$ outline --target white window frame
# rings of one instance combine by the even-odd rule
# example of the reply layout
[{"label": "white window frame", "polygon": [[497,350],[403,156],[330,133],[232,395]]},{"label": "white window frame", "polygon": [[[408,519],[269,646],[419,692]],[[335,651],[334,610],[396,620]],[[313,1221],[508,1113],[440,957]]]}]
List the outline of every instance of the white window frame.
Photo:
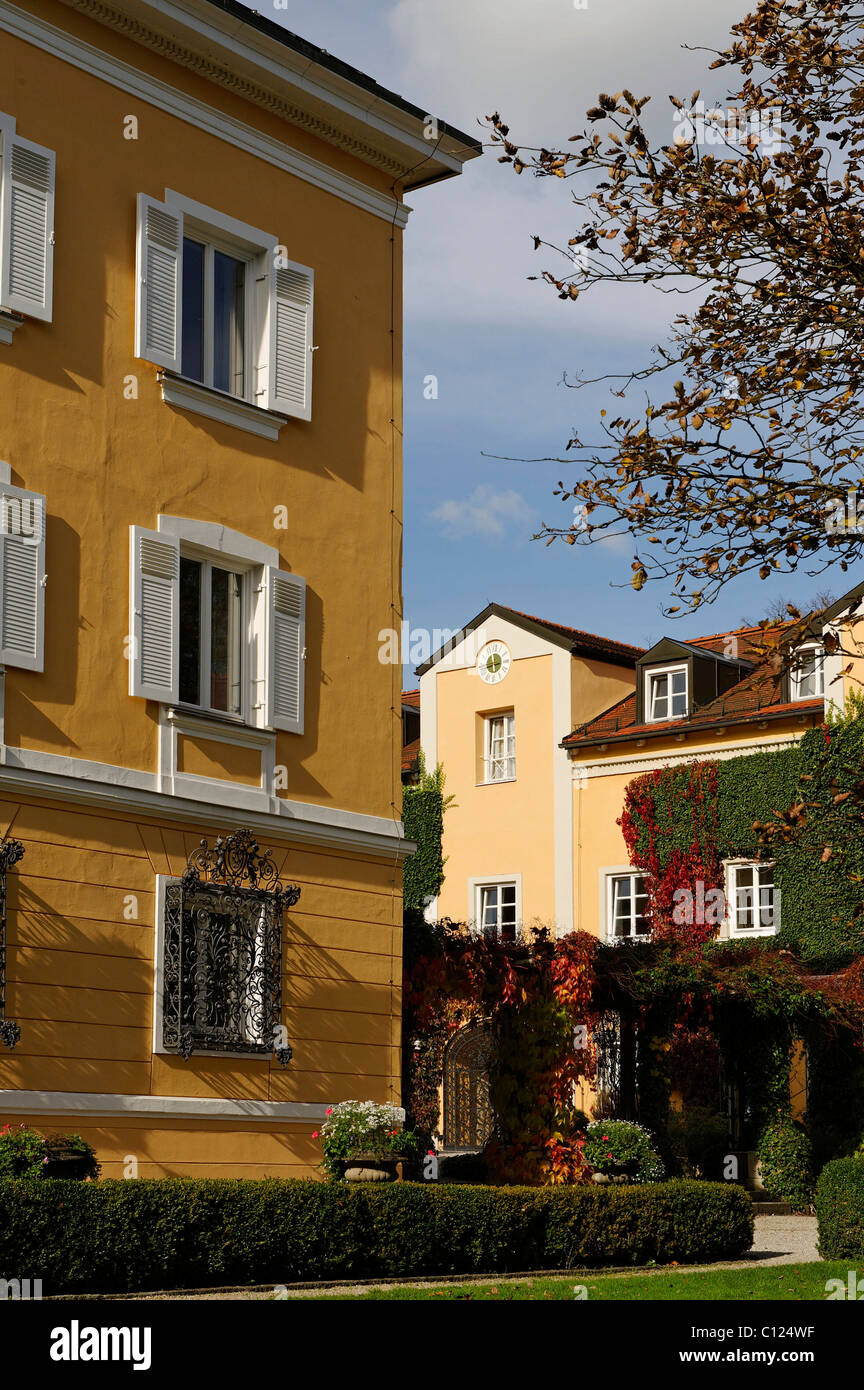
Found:
[{"label": "white window frame", "polygon": [[[522,876],[520,872],[500,875],[489,875],[469,879],[468,906],[468,919],[475,934],[484,935],[488,929],[484,926],[482,905],[484,890],[491,888],[515,887],[515,919],[514,930],[516,939],[520,939],[522,928]],[[500,936],[500,900],[498,905],[499,925],[495,932],[496,937]]]},{"label": "white window frame", "polygon": [[[729,939],[742,939],[754,937],[768,937],[777,935],[780,901],[780,891],[772,877],[771,923],[748,927],[739,927],[737,923],[738,913],[738,889],[749,886],[753,890],[752,871],[762,869],[775,869],[776,865],[774,860],[733,859],[724,861],[724,872],[726,899],[726,930]],[[751,872],[751,881],[749,885],[739,884],[739,875],[742,868]],[[754,903],[751,910],[761,918],[762,908]]]},{"label": "white window frame", "polygon": [[[686,718],[689,711],[690,692],[689,687],[689,668],[686,662],[677,662],[666,666],[652,667],[644,672],[645,723],[653,722],[664,723]],[[670,687],[668,697],[669,713],[665,715],[655,715],[653,711],[654,704],[653,689],[653,682],[664,675],[670,679]],[[685,709],[683,714],[672,714],[673,695],[671,688],[671,676],[684,672],[685,680]]]},{"label": "white window frame", "polygon": [[[257,607],[255,596],[263,580],[263,568],[248,562],[180,540],[180,560],[189,559],[201,563],[200,620],[199,695],[210,690],[211,642],[210,609],[212,570],[216,568],[232,572],[241,576],[240,711],[220,710],[205,702],[194,704],[180,699],[177,708],[183,711],[215,716],[251,726],[256,680],[256,625]],[[178,670],[180,657],[179,646],[180,636],[178,631]]]},{"label": "white window frame", "polygon": [[[489,784],[516,781],[515,735],[515,712],[511,710],[484,716],[484,785]],[[502,757],[492,756],[496,738],[495,725],[503,722],[502,742],[505,751]],[[495,776],[494,771],[496,764],[503,765],[503,775]]]},{"label": "white window frame", "polygon": [[[803,644],[795,650],[793,663],[790,670],[790,696],[793,701],[811,699],[824,698],[825,688],[825,654],[824,645],[817,641],[812,641]],[[800,658],[815,654],[814,671],[817,688],[812,694],[802,693],[801,687],[803,680],[800,665]]]},{"label": "white window frame", "polygon": [[[204,359],[204,382],[198,382],[193,378],[182,378],[208,391],[253,405],[265,392],[256,379],[258,362],[262,359],[264,336],[267,330],[266,294],[256,294],[256,283],[267,283],[268,259],[277,244],[277,238],[171,189],[165,189],[165,203],[183,214],[182,238],[203,242],[209,250],[205,250],[205,286],[206,282],[206,262],[215,249],[242,261],[246,264],[244,291],[244,391],[242,395],[224,391],[212,385],[212,322],[208,324],[208,306],[205,288]],[[183,324],[181,311],[179,330],[181,357]]]},{"label": "white window frame", "polygon": [[631,900],[633,904],[631,911],[631,926],[635,925],[636,879],[640,879],[647,883],[648,876],[645,872],[634,869],[632,865],[620,865],[601,869],[600,873],[601,887],[601,900],[605,905],[605,938],[608,944],[619,944],[630,941],[646,941],[650,939],[650,932],[638,933],[632,932],[626,936],[616,936],[614,930],[615,923],[614,912],[614,886],[616,881],[626,877],[631,880]]},{"label": "white window frame", "polygon": [[[255,351],[256,344],[255,279],[254,269],[261,254],[241,244],[236,244],[213,228],[197,223],[191,218],[184,218],[183,239],[200,243],[204,249],[203,342],[203,381],[193,377],[185,378],[208,390],[219,392],[254,405]],[[220,252],[240,262],[244,266],[243,285],[243,393],[216,386],[213,380],[214,360],[213,290],[214,284],[214,261],[216,252]],[[181,313],[180,333],[182,355],[183,322]]]}]

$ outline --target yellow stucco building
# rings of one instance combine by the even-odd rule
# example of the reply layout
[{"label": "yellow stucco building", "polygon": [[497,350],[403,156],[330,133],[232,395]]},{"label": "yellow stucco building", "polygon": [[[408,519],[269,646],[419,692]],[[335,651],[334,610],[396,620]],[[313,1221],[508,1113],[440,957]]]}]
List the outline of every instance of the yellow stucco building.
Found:
[{"label": "yellow stucco building", "polygon": [[[310,1136],[330,1103],[352,1097],[400,1103],[401,833],[399,671],[379,662],[377,633],[401,618],[401,244],[410,190],[458,174],[478,144],[234,0],[33,0],[25,8],[0,0],[0,827],[5,838],[0,1121],[80,1133],[94,1144],[105,1174],[308,1175],[321,1154]],[[194,849],[246,828],[261,849],[234,840],[234,865],[204,860],[184,879]],[[291,887],[279,933],[268,861]]]}]

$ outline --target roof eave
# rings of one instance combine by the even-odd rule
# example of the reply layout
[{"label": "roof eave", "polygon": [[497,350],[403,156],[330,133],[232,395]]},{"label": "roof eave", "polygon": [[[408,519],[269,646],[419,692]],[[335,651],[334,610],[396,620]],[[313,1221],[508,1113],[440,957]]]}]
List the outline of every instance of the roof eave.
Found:
[{"label": "roof eave", "polygon": [[[777,709],[768,708],[748,712],[744,711],[700,721],[681,720],[681,731],[699,731],[720,727],[751,724],[761,721],[771,721],[788,718],[818,717],[819,707],[812,705],[797,712],[787,706]],[[678,732],[667,722],[662,728],[653,729],[645,726],[632,726],[620,731],[586,739],[572,740],[572,735],[565,737],[559,745],[569,751],[649,738],[654,739],[672,735]]]},{"label": "roof eave", "polygon": [[248,99],[256,101],[255,88],[301,110],[346,137],[356,157],[378,167],[386,166],[405,191],[460,174],[463,163],[482,154],[481,143],[438,118],[436,140],[425,137],[430,115],[351,66],[234,0],[116,0],[116,10],[109,5],[94,10],[88,0],[64,0],[72,9],[80,9],[145,46],[152,46],[152,37],[162,37],[209,63],[222,67],[251,84]]}]

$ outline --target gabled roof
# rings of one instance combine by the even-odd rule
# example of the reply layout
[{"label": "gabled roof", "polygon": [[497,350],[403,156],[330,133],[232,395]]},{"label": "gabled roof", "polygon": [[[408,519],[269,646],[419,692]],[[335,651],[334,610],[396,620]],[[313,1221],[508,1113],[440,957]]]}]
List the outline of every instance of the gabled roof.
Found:
[{"label": "gabled roof", "polygon": [[426,662],[416,668],[416,675],[421,676],[435,665],[467,636],[492,617],[499,617],[532,634],[568,650],[574,655],[580,655],[633,669],[643,650],[632,645],[547,620],[495,603],[490,603],[486,608],[460,630],[445,647],[440,649]]},{"label": "gabled roof", "polygon": [[[692,655],[703,658],[708,654],[716,660],[732,666],[739,666],[744,658],[727,656],[724,651],[717,651],[706,645],[705,640],[701,642],[685,642],[673,637],[663,637],[640,656],[640,661],[643,666],[652,662],[667,659],[671,653],[676,652],[683,656]],[[727,641],[732,634],[723,634]]]}]

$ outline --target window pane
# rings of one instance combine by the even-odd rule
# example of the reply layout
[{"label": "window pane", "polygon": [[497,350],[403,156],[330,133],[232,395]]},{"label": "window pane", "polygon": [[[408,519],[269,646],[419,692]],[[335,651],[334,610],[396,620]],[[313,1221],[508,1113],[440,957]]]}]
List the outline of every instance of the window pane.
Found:
[{"label": "window pane", "polygon": [[651,704],[650,717],[655,720],[668,718],[668,703],[669,681],[667,675],[651,677]]},{"label": "window pane", "polygon": [[182,291],[182,327],[181,370],[183,375],[200,382],[204,381],[204,245],[184,237],[183,248]]},{"label": "window pane", "polygon": [[631,931],[632,899],[631,886],[632,878],[628,875],[613,879],[612,887],[613,923],[613,936],[617,938],[629,936]]},{"label": "window pane", "polygon": [[686,671],[679,671],[672,673],[672,688],[673,694],[686,694]]},{"label": "window pane", "polygon": [[244,297],[245,263],[216,250],[213,265],[214,293],[213,324],[214,328],[214,349],[213,386],[241,397],[244,393]]},{"label": "window pane", "polygon": [[797,698],[813,698],[823,694],[824,688],[823,652],[811,649],[802,652],[794,669],[794,685]]},{"label": "window pane", "polygon": [[737,868],[736,875],[736,923],[739,928],[751,929],[753,925],[754,887],[754,869],[748,865]]},{"label": "window pane", "polygon": [[210,708],[240,714],[241,656],[241,576],[215,567],[212,571],[211,592],[211,649]]},{"label": "window pane", "polygon": [[179,696],[181,701],[196,705],[200,703],[201,619],[201,563],[180,556]]}]

